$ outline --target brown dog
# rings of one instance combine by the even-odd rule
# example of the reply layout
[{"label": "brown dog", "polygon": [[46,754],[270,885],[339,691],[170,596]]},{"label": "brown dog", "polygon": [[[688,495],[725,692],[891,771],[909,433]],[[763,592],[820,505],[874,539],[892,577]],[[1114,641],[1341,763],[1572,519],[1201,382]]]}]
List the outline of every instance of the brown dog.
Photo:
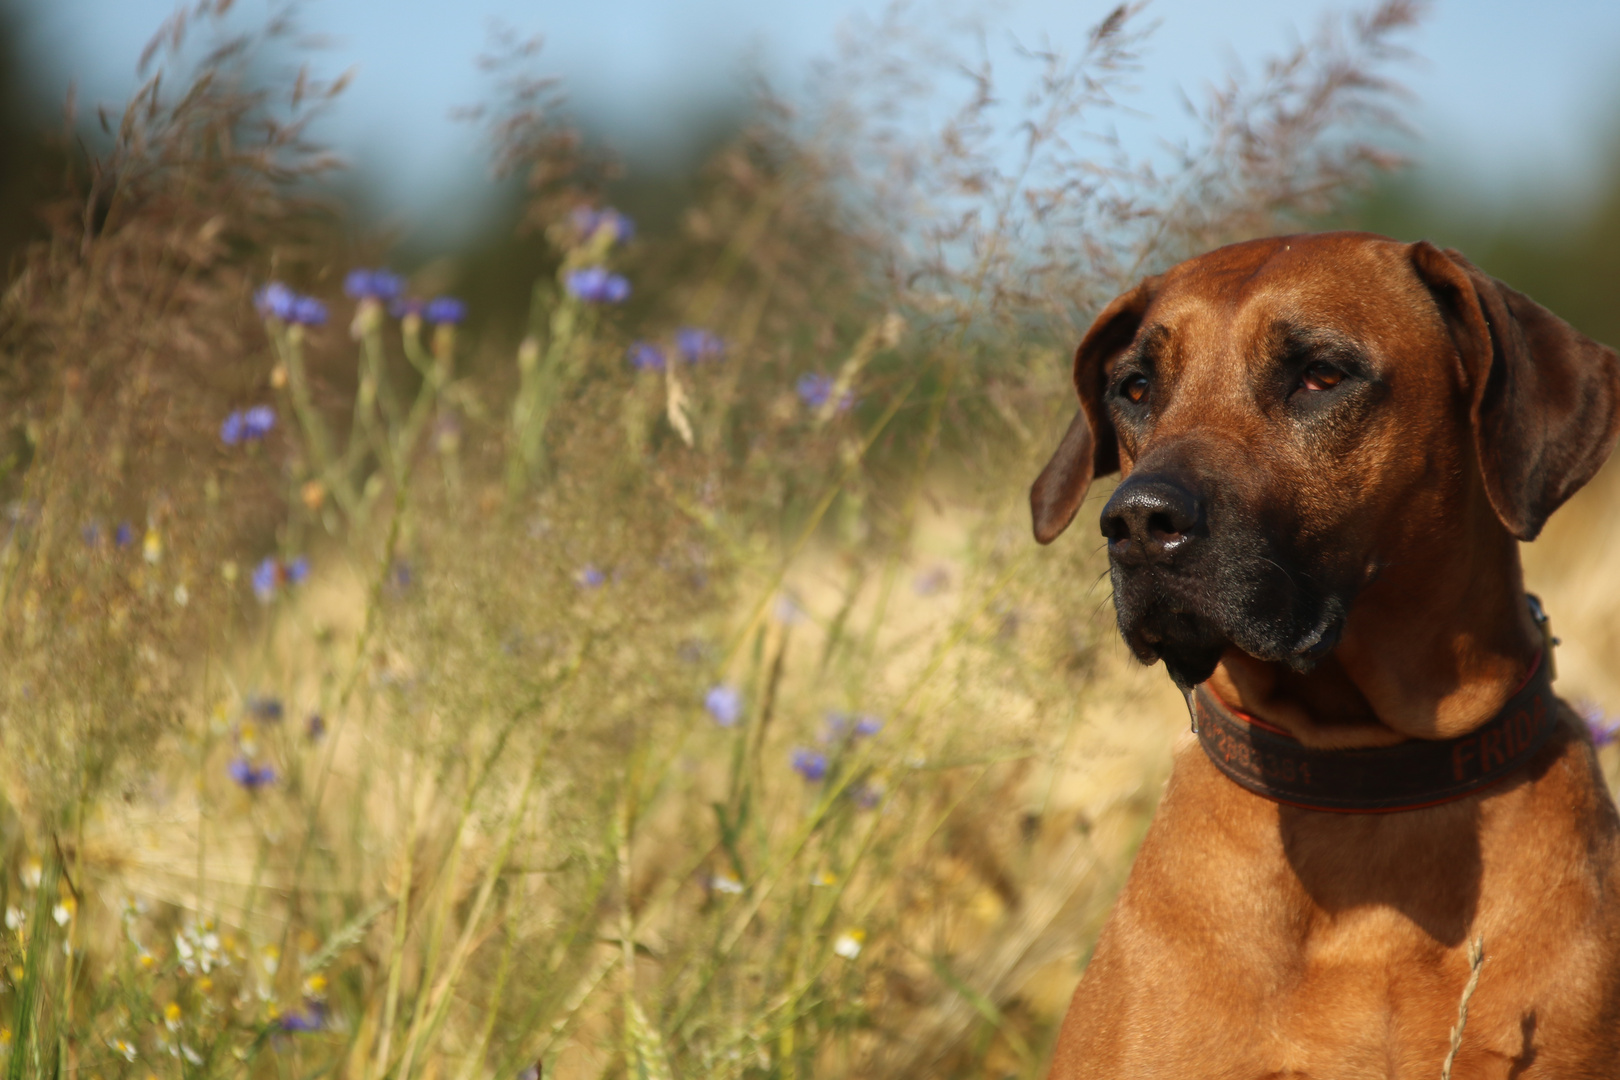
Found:
[{"label": "brown dog", "polygon": [[[1332,233],[1240,243],[1188,261],[1116,298],[1088,331],[1073,361],[1080,411],[1031,493],[1036,538],[1050,543],[1071,521],[1093,477],[1118,469],[1124,478],[1103,511],[1120,631],[1142,661],[1162,660],[1197,710],[1201,743],[1180,748],[1164,799],[1070,1008],[1056,1050],[1052,1077],[1439,1078],[1470,972],[1469,943],[1483,937],[1485,954],[1452,1077],[1620,1077],[1620,823],[1581,722],[1546,689],[1551,661],[1523,590],[1517,547],[1599,469],[1620,434],[1620,357],[1452,253],[1366,234]],[[1310,786],[1337,770],[1336,789],[1318,799]]]}]

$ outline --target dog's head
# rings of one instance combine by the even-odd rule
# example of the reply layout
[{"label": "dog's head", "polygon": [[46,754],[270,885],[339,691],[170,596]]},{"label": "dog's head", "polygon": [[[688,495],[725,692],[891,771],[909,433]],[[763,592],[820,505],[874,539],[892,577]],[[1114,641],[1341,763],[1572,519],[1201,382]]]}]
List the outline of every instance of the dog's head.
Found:
[{"label": "dog's head", "polygon": [[1068,526],[1094,477],[1120,470],[1123,478],[1102,512],[1120,631],[1143,663],[1162,658],[1179,685],[1207,680],[1227,648],[1304,671],[1335,647],[1357,594],[1394,558],[1439,557],[1481,518],[1521,540],[1533,539],[1549,515],[1596,472],[1620,435],[1620,357],[1449,251],[1354,232],[1259,240],[1222,248],[1148,279],[1107,305],[1080,343],[1072,371],[1080,409],[1031,493],[1035,536],[1048,544]]}]

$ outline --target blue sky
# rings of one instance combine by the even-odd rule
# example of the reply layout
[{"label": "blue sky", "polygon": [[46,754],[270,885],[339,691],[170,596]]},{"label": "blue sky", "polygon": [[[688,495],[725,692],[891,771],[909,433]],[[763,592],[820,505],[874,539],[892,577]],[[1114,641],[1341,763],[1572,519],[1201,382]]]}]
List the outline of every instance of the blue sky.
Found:
[{"label": "blue sky", "polygon": [[[301,7],[303,25],[332,39],[323,60],[333,72],[356,64],[357,80],[325,134],[379,179],[389,208],[402,218],[442,214],[450,192],[475,171],[480,152],[474,132],[449,118],[451,108],[478,100],[482,85],[473,64],[496,20],[545,37],[543,67],[562,77],[575,109],[594,118],[621,147],[653,151],[665,148],[686,117],[739,92],[745,57],[752,57],[787,89],[800,84],[810,62],[830,51],[836,29],[853,14],[878,12],[882,0],[573,0],[316,0]],[[1620,8],[1616,0],[1561,0],[1557,4],[1501,0],[1439,0],[1409,42],[1421,59],[1407,70],[1406,84],[1417,94],[1418,155],[1481,199],[1579,200],[1620,149]],[[1178,130],[1177,87],[1195,95],[1237,62],[1253,61],[1313,31],[1324,12],[1345,7],[1316,0],[1153,0],[1147,12],[1159,22],[1133,104],[1153,119],[1156,133]],[[76,79],[82,101],[118,101],[130,91],[138,51],[174,6],[169,0],[8,0],[21,11],[28,52],[52,97]],[[1006,0],[969,7],[954,1],[914,4],[925,13],[978,11],[997,38],[1075,45],[1109,5],[1091,0]],[[246,19],[270,10],[266,0],[238,0]]]}]

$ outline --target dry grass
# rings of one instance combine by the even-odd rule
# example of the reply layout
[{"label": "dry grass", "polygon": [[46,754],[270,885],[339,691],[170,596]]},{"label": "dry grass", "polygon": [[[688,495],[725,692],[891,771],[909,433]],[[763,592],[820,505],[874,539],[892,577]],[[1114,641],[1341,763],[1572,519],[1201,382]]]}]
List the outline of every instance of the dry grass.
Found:
[{"label": "dry grass", "polygon": [[[1100,551],[1032,544],[1022,494],[1069,407],[1065,353],[1095,307],[1130,277],[1200,247],[1308,215],[1381,162],[1367,137],[1388,119],[1390,41],[1413,11],[1393,3],[1209,98],[1203,139],[1155,168],[1091,140],[1140,63],[1139,13],[1120,8],[1071,57],[1040,52],[1017,116],[997,104],[991,74],[895,14],[831,64],[822,97],[797,113],[767,97],[758,127],[719,157],[681,237],[622,246],[570,223],[604,166],[585,160],[521,42],[502,41],[489,122],[502,168],[528,176],[559,273],[540,281],[516,352],[476,333],[342,302],[312,179],[326,160],[299,135],[310,91],[253,90],[245,40],[145,89],[0,307],[0,650],[0,908],[0,1017],[7,1074],[512,1077],[541,1061],[548,1076],[1038,1076],[1091,942],[1149,816],[1185,712],[1167,681],[1132,664],[1112,632]],[[1562,552],[1542,589],[1567,646],[1565,677],[1599,696],[1618,643],[1574,566],[1606,555],[1555,521],[1545,545]],[[252,290],[274,276],[329,299],[333,324],[308,328],[254,315]],[[635,314],[569,294],[568,272],[598,265],[632,277]],[[278,419],[265,438],[221,444],[227,413],[265,403]],[[677,328],[717,334],[724,359],[676,360]],[[945,92],[963,70],[956,109],[932,125],[904,110]],[[626,364],[638,338],[665,348],[662,374]],[[252,579],[306,557],[308,580]],[[734,690],[737,709],[704,706],[716,686]],[[1565,513],[1578,522],[1617,504],[1597,499]]]}]

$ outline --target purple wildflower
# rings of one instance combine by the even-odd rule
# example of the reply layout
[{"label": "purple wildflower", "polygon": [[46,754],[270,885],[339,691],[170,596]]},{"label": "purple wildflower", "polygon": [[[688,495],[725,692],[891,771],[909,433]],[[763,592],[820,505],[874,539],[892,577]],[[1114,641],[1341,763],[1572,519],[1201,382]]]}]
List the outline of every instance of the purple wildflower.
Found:
[{"label": "purple wildflower", "polygon": [[572,212],[572,223],[583,240],[593,239],[603,228],[609,230],[612,241],[620,244],[629,242],[635,234],[634,223],[630,218],[614,208],[595,209],[581,205]]},{"label": "purple wildflower", "polygon": [[264,722],[278,723],[284,718],[284,708],[280,699],[270,696],[251,695],[246,702],[246,711],[257,720]]},{"label": "purple wildflower", "polygon": [[918,575],[913,582],[913,589],[918,595],[926,597],[935,595],[949,586],[950,582],[950,576],[948,570],[942,566],[936,566]]},{"label": "purple wildflower", "polygon": [[283,1014],[277,1019],[277,1025],[285,1032],[305,1033],[318,1031],[324,1029],[326,1008],[324,1003],[315,999],[307,999],[303,1008]]},{"label": "purple wildflower", "polygon": [[1584,701],[1576,704],[1576,710],[1587,727],[1595,747],[1601,748],[1615,741],[1620,735],[1620,715],[1609,717],[1603,708],[1595,702]]},{"label": "purple wildflower", "polygon": [[269,405],[260,405],[244,410],[233,410],[222,423],[220,430],[220,439],[228,446],[234,446],[244,442],[262,439],[275,427],[275,411]]},{"label": "purple wildflower", "polygon": [[[809,409],[821,409],[830,398],[835,387],[834,380],[829,376],[819,373],[806,373],[797,380],[796,391],[801,400]],[[843,412],[850,408],[855,401],[852,393],[845,391],[840,397],[835,408],[835,412]]]},{"label": "purple wildflower", "polygon": [[742,713],[742,698],[740,692],[734,687],[724,684],[713,686],[706,694],[704,700],[705,708],[720,726],[729,728],[735,725]]},{"label": "purple wildflower", "polygon": [[703,328],[685,327],[676,332],[676,348],[681,355],[688,363],[696,363],[708,360],[717,360],[723,358],[725,351],[724,342],[713,332]]},{"label": "purple wildflower", "polygon": [[373,269],[357,268],[346,274],[344,289],[346,294],[356,300],[392,301],[402,294],[404,282],[400,276],[382,268]]},{"label": "purple wildflower", "polygon": [[423,316],[427,307],[427,302],[416,298],[401,297],[392,301],[389,306],[390,314],[397,318],[415,317],[419,318]]},{"label": "purple wildflower", "polygon": [[242,415],[242,436],[247,440],[262,439],[274,428],[276,417],[273,408],[268,405],[259,405],[247,409]]},{"label": "purple wildflower", "polygon": [[831,711],[826,714],[826,724],[829,738],[835,740],[848,735],[856,739],[873,736],[879,732],[883,726],[880,718],[867,714],[852,716],[841,712]]},{"label": "purple wildflower", "polygon": [[602,571],[593,564],[586,564],[579,572],[576,578],[577,583],[583,588],[594,589],[605,583],[606,577]]},{"label": "purple wildflower", "polygon": [[309,570],[309,563],[306,556],[298,556],[284,567],[284,578],[289,585],[300,585],[308,578]]},{"label": "purple wildflower", "polygon": [[427,303],[423,313],[427,321],[436,325],[441,324],[457,325],[465,320],[467,310],[466,304],[458,299],[446,296],[440,296]]},{"label": "purple wildflower", "polygon": [[286,321],[302,326],[322,326],[327,320],[327,309],[325,304],[312,297],[300,296],[295,299]]},{"label": "purple wildflower", "polygon": [[127,521],[119,524],[115,532],[115,545],[121,548],[129,546],[133,541],[133,532],[131,524]]},{"label": "purple wildflower", "polygon": [[253,591],[261,603],[268,604],[273,599],[281,577],[280,567],[275,557],[266,557],[256,567],[251,577]]},{"label": "purple wildflower", "polygon": [[862,781],[849,789],[849,795],[861,809],[870,810],[875,809],[880,803],[884,793],[883,788],[879,785],[866,781]]},{"label": "purple wildflower", "polygon": [[284,321],[291,321],[295,305],[300,297],[282,282],[270,282],[255,293],[254,304],[262,318],[274,318]]},{"label": "purple wildflower", "polygon": [[569,293],[582,302],[598,304],[605,303],[621,303],[630,296],[630,285],[627,279],[620,275],[614,274],[602,267],[590,267],[569,271],[565,277],[565,287]]},{"label": "purple wildflower", "polygon": [[277,777],[275,770],[267,765],[259,766],[240,756],[229,763],[228,770],[231,779],[248,791],[255,791],[261,787],[274,783]]},{"label": "purple wildflower", "polygon": [[635,369],[643,371],[664,371],[667,361],[665,351],[661,346],[647,341],[637,341],[631,345],[627,353],[627,359]]},{"label": "purple wildflower", "polygon": [[828,770],[828,760],[826,755],[818,751],[800,747],[793,750],[791,760],[791,767],[802,776],[807,782],[816,783],[824,779]]},{"label": "purple wildflower", "polygon": [[325,734],[327,727],[325,720],[320,714],[311,714],[306,721],[305,732],[307,739],[312,743],[319,742]]}]

